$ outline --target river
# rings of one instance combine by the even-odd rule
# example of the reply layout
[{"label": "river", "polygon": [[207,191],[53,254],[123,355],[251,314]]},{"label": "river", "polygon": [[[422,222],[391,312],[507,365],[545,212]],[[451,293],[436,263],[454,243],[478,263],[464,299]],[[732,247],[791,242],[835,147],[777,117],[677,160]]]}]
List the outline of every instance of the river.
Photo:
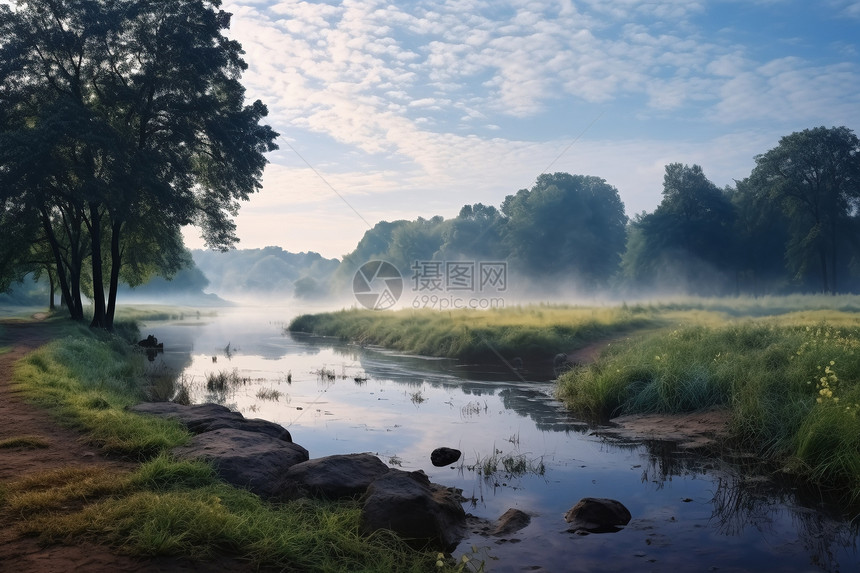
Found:
[{"label": "river", "polygon": [[[433,482],[462,489],[467,513],[493,521],[511,507],[532,515],[531,523],[523,530],[500,539],[473,535],[463,540],[453,555],[469,555],[475,566],[483,560],[487,571],[859,571],[858,523],[843,511],[755,472],[741,471],[736,461],[702,457],[664,442],[630,442],[611,438],[569,414],[553,396],[553,382],[524,379],[496,367],[468,368],[454,361],[412,356],[283,332],[299,308],[237,308],[218,311],[217,316],[186,315],[180,319],[142,324],[143,335],[154,334],[166,349],[148,367],[154,372],[175,371],[195,402],[218,402],[251,417],[266,418],[288,428],[295,442],[307,448],[311,457],[372,451],[391,467],[424,471]],[[619,499],[634,515],[630,523],[619,532],[584,535],[567,532],[563,514],[585,496]],[[436,468],[430,462],[430,452],[441,445],[462,450],[462,459],[451,466]],[[235,380],[225,389],[207,389],[207,376],[222,373]]]}]

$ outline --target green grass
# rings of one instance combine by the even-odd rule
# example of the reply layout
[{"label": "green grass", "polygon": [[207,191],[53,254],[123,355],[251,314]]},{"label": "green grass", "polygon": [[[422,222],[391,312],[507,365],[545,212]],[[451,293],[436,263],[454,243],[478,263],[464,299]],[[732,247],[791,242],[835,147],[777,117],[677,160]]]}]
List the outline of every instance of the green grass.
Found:
[{"label": "green grass", "polygon": [[688,412],[721,405],[731,410],[730,434],[734,442],[758,456],[822,487],[846,492],[855,501],[860,500],[860,331],[856,314],[835,315],[827,311],[838,325],[810,321],[821,316],[817,313],[805,316],[791,313],[775,317],[728,322],[720,326],[691,325],[657,333],[614,345],[593,364],[567,373],[559,379],[558,393],[571,409],[602,418],[628,413],[657,412]]},{"label": "green grass", "polygon": [[646,309],[636,312],[624,307],[586,307],[534,305],[482,311],[465,310],[446,312],[427,310],[405,310],[393,312],[382,312],[366,310],[351,310],[299,316],[288,326],[289,331],[334,337],[364,345],[376,345],[416,354],[472,360],[498,360],[498,357],[545,358],[581,347],[594,340],[660,324],[653,310]]},{"label": "green grass", "polygon": [[157,418],[141,416],[128,412],[125,408],[144,400],[143,357],[129,342],[118,337],[96,332],[91,335],[69,336],[53,341],[33,352],[16,364],[14,380],[29,400],[49,410],[64,424],[82,431],[90,443],[103,449],[107,452],[137,459],[146,459],[165,449],[185,443],[190,435],[176,423]]},{"label": "green grass", "polygon": [[65,467],[0,484],[0,521],[42,541],[72,543],[86,540],[115,547],[117,551],[139,556],[173,556],[200,560],[221,558],[224,554],[257,566],[289,571],[454,571],[457,565],[447,559],[439,569],[435,552],[417,552],[392,533],[383,530],[368,536],[359,533],[360,507],[358,502],[331,503],[306,500],[273,505],[245,490],[235,488],[219,480],[210,464],[175,460],[168,453],[171,447],[184,443],[190,437],[176,422],[130,413],[125,407],[140,400],[146,393],[143,356],[128,340],[60,322],[44,325],[59,337],[16,363],[13,381],[27,398],[51,411],[61,422],[81,430],[89,442],[107,451],[140,461],[137,470],[126,472],[95,466]]},{"label": "green grass", "polygon": [[[131,554],[179,556],[202,560],[228,554],[253,564],[288,571],[435,571],[436,553],[416,553],[391,534],[381,532],[368,538],[359,534],[360,506],[356,503],[329,503],[305,500],[278,505],[267,504],[251,493],[231,487],[217,480],[210,466],[197,462],[176,462],[163,455],[141,465],[137,472],[122,474],[98,468],[75,468],[48,472],[7,484],[4,490],[5,510],[21,517],[18,527],[26,534],[39,536],[42,541],[86,540],[111,545]],[[71,504],[80,505],[79,510],[61,513],[56,510]]]}]

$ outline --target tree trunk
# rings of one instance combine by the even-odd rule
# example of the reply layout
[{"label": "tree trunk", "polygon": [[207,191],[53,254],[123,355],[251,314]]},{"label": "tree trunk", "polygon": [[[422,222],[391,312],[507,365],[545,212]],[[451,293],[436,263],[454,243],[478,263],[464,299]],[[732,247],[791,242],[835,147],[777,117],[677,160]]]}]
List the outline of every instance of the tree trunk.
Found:
[{"label": "tree trunk", "polygon": [[821,275],[822,281],[823,293],[828,294],[832,294],[829,287],[827,258],[825,250],[823,247],[819,247],[819,257],[821,269]]},{"label": "tree trunk", "polygon": [[92,274],[93,288],[93,317],[90,326],[92,328],[109,328],[106,322],[105,309],[105,297],[103,279],[103,268],[101,246],[102,235],[101,222],[101,215],[97,204],[91,203],[89,207],[90,219],[89,223],[90,229]]},{"label": "tree trunk", "polygon": [[55,282],[54,275],[52,270],[48,269],[47,273],[49,282],[49,311],[53,311],[56,309],[55,302]]},{"label": "tree trunk", "polygon": [[120,246],[120,240],[122,228],[122,221],[117,221],[112,224],[111,247],[111,265],[110,280],[106,316],[107,328],[112,331],[115,313],[119,274],[121,266],[122,253]]},{"label": "tree trunk", "polygon": [[82,308],[79,316],[72,302],[70,287],[67,280],[64,261],[61,253],[59,244],[55,235],[47,209],[40,209],[43,228],[54,256],[58,279],[60,283],[61,292],[62,299],[67,301],[71,319],[76,320],[83,320]]}]

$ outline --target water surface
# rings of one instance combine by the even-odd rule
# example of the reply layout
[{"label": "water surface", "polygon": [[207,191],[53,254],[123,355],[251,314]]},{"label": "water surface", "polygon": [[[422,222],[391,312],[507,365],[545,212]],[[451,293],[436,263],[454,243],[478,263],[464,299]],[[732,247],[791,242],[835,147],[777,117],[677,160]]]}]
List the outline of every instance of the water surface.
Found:
[{"label": "water surface", "polygon": [[[304,310],[243,308],[219,311],[218,317],[195,317],[144,324],[142,334],[154,334],[166,348],[149,367],[179,371],[195,402],[218,402],[251,417],[265,418],[289,428],[294,441],[308,449],[311,457],[370,451],[392,467],[423,471],[436,483],[462,489],[467,513],[493,521],[511,507],[531,514],[531,524],[519,532],[500,539],[472,535],[461,543],[454,555],[483,560],[489,571],[860,571],[857,547],[858,526],[844,512],[764,476],[740,471],[732,460],[719,460],[681,451],[668,442],[626,442],[601,436],[601,431],[571,416],[553,396],[553,382],[531,381],[495,365],[469,369],[454,361],[411,356],[324,339],[283,333],[290,319]],[[563,514],[584,496],[617,498],[632,512],[632,522],[618,533],[582,535],[567,532]],[[458,448],[464,456],[453,466],[437,468],[430,463],[430,451],[441,446]],[[207,389],[207,375],[225,373],[241,381],[225,391]],[[504,459],[515,471],[505,472]]]}]

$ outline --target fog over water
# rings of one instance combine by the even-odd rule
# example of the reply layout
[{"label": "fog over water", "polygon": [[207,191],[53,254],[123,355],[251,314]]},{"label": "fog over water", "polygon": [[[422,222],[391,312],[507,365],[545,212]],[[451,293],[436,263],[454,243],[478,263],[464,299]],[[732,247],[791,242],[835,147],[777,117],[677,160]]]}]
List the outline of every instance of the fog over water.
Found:
[{"label": "fog over water", "polygon": [[[534,566],[546,571],[717,570],[817,571],[857,570],[857,528],[825,508],[800,501],[798,493],[755,475],[743,474],[729,461],[702,457],[665,443],[632,443],[610,438],[569,414],[553,396],[553,382],[522,380],[492,365],[466,368],[455,361],[411,356],[284,332],[289,320],[308,308],[221,308],[214,317],[188,315],[181,320],[150,322],[142,326],[142,334],[154,334],[166,348],[148,368],[177,371],[195,402],[219,402],[250,417],[268,418],[288,428],[295,442],[309,449],[310,457],[372,451],[391,467],[423,471],[436,483],[462,489],[467,513],[493,521],[509,508],[518,508],[532,515],[532,523],[519,532],[502,538],[469,537],[460,544],[454,556],[477,553],[491,571],[518,571]],[[634,518],[620,533],[583,535],[567,533],[563,514],[579,500],[585,496],[615,498],[629,508]],[[429,462],[430,451],[443,445],[463,451],[461,461],[438,469]],[[207,390],[207,374],[232,373],[239,382],[222,391]],[[495,459],[497,468],[493,475],[482,475],[480,469]],[[520,471],[506,472],[504,462],[520,462]]]}]

